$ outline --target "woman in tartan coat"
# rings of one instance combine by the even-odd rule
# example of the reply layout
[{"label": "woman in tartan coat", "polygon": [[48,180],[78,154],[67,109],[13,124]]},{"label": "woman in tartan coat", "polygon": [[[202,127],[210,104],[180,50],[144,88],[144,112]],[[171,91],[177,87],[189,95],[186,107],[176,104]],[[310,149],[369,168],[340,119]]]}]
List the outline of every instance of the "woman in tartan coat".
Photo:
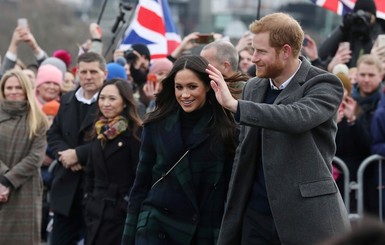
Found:
[{"label": "woman in tartan coat", "polygon": [[209,63],[201,56],[184,56],[177,60],[169,74],[162,82],[163,89],[156,98],[157,107],[155,111],[151,113],[145,121],[142,136],[142,143],[136,177],[129,199],[128,210],[122,244],[169,244],[216,244],[220,226],[236,143],[236,128],[231,114],[217,103],[214,93],[210,86],[210,79],[205,70]]},{"label": "woman in tartan coat", "polygon": [[32,91],[32,86],[29,80],[21,71],[15,70],[10,70],[4,74],[0,83],[1,92],[0,95],[0,244],[36,245],[40,244],[40,236],[42,205],[42,182],[40,174],[40,167],[43,161],[45,155],[46,143],[46,131],[48,127],[48,122],[45,116],[37,104]]}]

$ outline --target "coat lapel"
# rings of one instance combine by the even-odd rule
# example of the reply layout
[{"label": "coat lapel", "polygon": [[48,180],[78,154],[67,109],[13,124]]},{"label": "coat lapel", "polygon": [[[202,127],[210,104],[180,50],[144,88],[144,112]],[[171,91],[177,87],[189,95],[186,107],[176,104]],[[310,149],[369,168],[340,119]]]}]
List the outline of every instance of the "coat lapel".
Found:
[{"label": "coat lapel", "polygon": [[305,83],[309,70],[310,72],[311,65],[308,60],[301,57],[300,58],[302,62],[300,67],[297,72],[292,79],[285,89],[280,93],[274,102],[274,104],[278,104],[290,96],[292,96],[293,92],[297,90],[303,83]]},{"label": "coat lapel", "polygon": [[127,148],[129,140],[132,136],[130,135],[128,130],[127,130],[117,137],[106,144],[106,146],[104,150],[104,156],[106,160],[112,155],[118,151],[122,149]]},{"label": "coat lapel", "polygon": [[91,107],[81,123],[79,130],[79,134],[81,132],[87,128],[95,122],[96,114],[96,102],[95,102],[91,104]]},{"label": "coat lapel", "polygon": [[[264,98],[266,90],[270,84],[268,79],[264,79],[262,80],[252,81],[256,84],[251,88],[251,92],[246,95],[245,100],[250,100],[254,102],[262,102]],[[249,95],[250,97],[247,96]]]}]

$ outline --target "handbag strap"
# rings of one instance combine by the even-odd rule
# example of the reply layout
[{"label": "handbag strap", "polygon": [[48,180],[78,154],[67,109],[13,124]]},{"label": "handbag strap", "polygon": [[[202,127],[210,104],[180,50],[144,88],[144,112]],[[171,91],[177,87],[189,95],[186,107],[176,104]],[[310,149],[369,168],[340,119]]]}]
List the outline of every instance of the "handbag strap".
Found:
[{"label": "handbag strap", "polygon": [[188,149],[179,159],[170,169],[155,182],[151,187],[151,189],[163,179],[176,167],[185,156],[189,153],[190,149]]}]

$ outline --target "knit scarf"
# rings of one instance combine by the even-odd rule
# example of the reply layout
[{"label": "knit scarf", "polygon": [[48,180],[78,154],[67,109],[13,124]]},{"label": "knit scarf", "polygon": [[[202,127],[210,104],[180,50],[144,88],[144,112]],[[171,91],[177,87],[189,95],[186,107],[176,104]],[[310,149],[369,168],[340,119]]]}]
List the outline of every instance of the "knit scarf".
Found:
[{"label": "knit scarf", "polygon": [[111,118],[100,117],[100,119],[95,123],[95,127],[97,135],[97,139],[99,139],[102,143],[103,146],[107,140],[111,140],[113,139],[126,130],[128,126],[128,122],[126,118],[120,115],[110,119]]}]

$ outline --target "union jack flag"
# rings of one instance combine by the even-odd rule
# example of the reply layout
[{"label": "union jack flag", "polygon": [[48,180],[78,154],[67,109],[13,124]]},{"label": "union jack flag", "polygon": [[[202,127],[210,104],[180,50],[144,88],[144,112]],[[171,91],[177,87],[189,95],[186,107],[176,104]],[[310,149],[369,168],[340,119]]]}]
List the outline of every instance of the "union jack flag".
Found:
[{"label": "union jack flag", "polygon": [[[357,0],[309,0],[315,4],[332,11],[340,15],[343,15],[347,13],[352,11]],[[377,18],[385,19],[385,0],[374,0],[376,5],[377,11]]]},{"label": "union jack flag", "polygon": [[167,0],[140,0],[135,10],[134,16],[130,24],[126,30],[118,48],[124,50],[129,48],[132,44],[139,43],[145,44],[149,48],[151,55],[151,59],[162,58],[170,54],[180,43],[181,39],[175,26]]}]

